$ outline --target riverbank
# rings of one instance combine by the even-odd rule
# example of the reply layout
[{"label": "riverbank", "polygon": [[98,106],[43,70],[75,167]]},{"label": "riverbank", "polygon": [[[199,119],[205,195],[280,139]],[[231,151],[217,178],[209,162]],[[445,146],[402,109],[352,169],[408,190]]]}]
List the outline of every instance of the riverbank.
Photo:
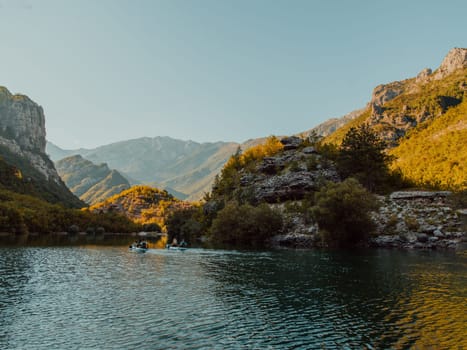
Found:
[{"label": "riverbank", "polygon": [[[413,250],[467,250],[467,210],[458,210],[453,207],[450,192],[440,191],[406,191],[395,192],[388,196],[379,196],[380,209],[372,215],[377,227],[374,234],[361,245],[368,247]],[[11,245],[15,246],[28,245],[83,245],[87,244],[106,245],[127,245],[135,240],[144,238],[149,242],[151,248],[164,247],[167,239],[166,234],[156,232],[110,233],[73,233],[59,232],[61,233],[19,235],[8,233],[0,233],[0,245]],[[282,234],[274,236],[269,243],[269,248],[281,248],[304,249],[323,248],[318,225],[302,214],[296,212],[287,214],[285,205],[280,204],[274,206],[281,211],[287,222]]]},{"label": "riverbank", "polygon": [[[381,205],[379,211],[372,214],[376,226],[375,233],[362,245],[379,248],[416,249],[430,250],[434,249],[467,250],[467,211],[453,208],[450,198],[452,193],[445,191],[406,191],[402,192],[395,192],[388,196],[378,196]],[[274,236],[270,243],[274,247],[300,248],[305,249],[323,246],[318,227],[315,223],[310,223],[303,217],[294,213],[289,219],[289,226],[284,234]]]}]

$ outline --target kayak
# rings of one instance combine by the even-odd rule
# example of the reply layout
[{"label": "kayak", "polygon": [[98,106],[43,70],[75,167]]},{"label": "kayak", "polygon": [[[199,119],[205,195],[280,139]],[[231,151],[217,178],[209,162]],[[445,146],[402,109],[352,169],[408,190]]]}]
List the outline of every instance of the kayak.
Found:
[{"label": "kayak", "polygon": [[174,246],[167,245],[166,249],[167,248],[169,250],[184,251],[188,249],[186,247]]},{"label": "kayak", "polygon": [[143,253],[147,251],[148,249],[149,248],[139,247],[131,246],[130,245],[129,250],[134,252]]}]

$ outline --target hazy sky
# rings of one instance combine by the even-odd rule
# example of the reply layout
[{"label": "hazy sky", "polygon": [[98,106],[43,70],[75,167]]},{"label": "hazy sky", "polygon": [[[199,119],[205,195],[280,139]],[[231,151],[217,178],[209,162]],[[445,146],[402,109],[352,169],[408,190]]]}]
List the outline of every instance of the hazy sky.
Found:
[{"label": "hazy sky", "polygon": [[92,147],[116,141],[146,136],[167,136],[198,141],[239,141],[274,134],[290,134],[306,130],[329,118],[340,116],[365,105],[376,85],[414,76],[425,67],[436,68],[451,47],[467,47],[467,1],[413,1],[253,0],[169,0],[165,1],[149,0],[73,0],[0,0],[0,83],[15,93],[24,93],[44,107],[48,139],[64,148]]}]

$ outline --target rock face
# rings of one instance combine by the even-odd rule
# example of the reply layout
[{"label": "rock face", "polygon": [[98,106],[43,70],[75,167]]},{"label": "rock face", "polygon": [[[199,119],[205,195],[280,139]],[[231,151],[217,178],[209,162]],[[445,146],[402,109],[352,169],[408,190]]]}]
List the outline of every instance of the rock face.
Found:
[{"label": "rock face", "polygon": [[302,147],[303,140],[297,137],[291,137],[280,140],[284,145],[284,150],[276,155],[271,157],[266,157],[259,163],[254,171],[249,171],[243,168],[240,182],[241,186],[240,192],[254,202],[261,203],[261,202],[274,203],[290,200],[296,200],[304,198],[307,193],[318,190],[321,185],[326,181],[340,181],[333,162],[322,162],[321,156],[311,147]]},{"label": "rock face", "polygon": [[[448,108],[456,106],[462,102],[462,95],[457,94],[453,95],[447,95],[448,90],[445,92],[438,92],[429,86],[434,85],[433,81],[449,78],[450,75],[457,73],[461,70],[467,68],[467,49],[455,48],[450,51],[443,61],[439,68],[433,73],[431,69],[427,68],[421,71],[416,78],[380,85],[375,88],[369,105],[371,109],[370,117],[367,121],[370,125],[377,129],[381,137],[387,142],[390,147],[394,147],[398,145],[399,140],[406,135],[409,130],[428,120],[433,119],[446,112]],[[410,98],[403,98],[411,93],[414,97],[427,85],[425,94],[439,94],[432,100],[426,98],[417,103],[410,102]],[[465,77],[460,76],[456,81],[450,82],[453,86],[465,84]],[[408,102],[390,104],[390,102],[400,96]]]},{"label": "rock face", "polygon": [[45,121],[44,113],[42,107],[34,102],[26,96],[22,95],[12,95],[5,87],[0,87],[0,116],[1,114],[0,127],[1,135],[6,138],[13,139],[22,150],[40,153],[45,153],[46,140]]},{"label": "rock face", "polygon": [[467,68],[467,48],[452,48],[442,62],[440,66],[434,74],[434,79],[441,79],[447,76],[460,69]]},{"label": "rock face", "polygon": [[[396,192],[388,196],[380,197],[381,206],[378,212],[373,213],[373,218],[377,226],[376,232],[367,244],[374,247],[404,249],[458,249],[463,250],[467,249],[467,225],[462,221],[467,219],[462,215],[462,211],[457,211],[451,207],[449,202],[450,192],[443,192],[414,191],[416,192]],[[312,219],[296,212],[290,214],[284,204],[273,205],[282,212],[285,218],[286,226],[283,233],[274,237],[270,244],[275,246],[299,248],[307,248],[318,247],[322,245],[319,228]]]},{"label": "rock face", "polygon": [[303,140],[299,137],[295,136],[290,136],[292,137],[285,137],[280,140],[281,143],[283,144],[284,150],[291,150],[296,149],[301,145]]},{"label": "rock face", "polygon": [[385,198],[381,198],[382,205],[378,213],[375,213],[374,218],[377,224],[377,237],[371,239],[371,244],[378,247],[395,248],[422,249],[454,249],[463,247],[467,237],[467,233],[463,225],[461,216],[450,205],[449,200],[450,192],[407,191],[409,192],[396,192]]},{"label": "rock face", "polygon": [[61,202],[73,206],[82,206],[82,202],[72,195],[60,178],[53,164],[45,153],[46,141],[45,119],[43,110],[40,106],[24,95],[13,95],[4,87],[0,87],[0,155],[13,166],[15,166],[23,172],[25,177],[44,193],[44,198],[56,202]]},{"label": "rock face", "polygon": [[5,87],[0,87],[0,144],[19,156],[27,159],[32,165],[37,170],[45,176],[47,180],[50,178],[54,181],[59,181],[59,178],[53,166],[45,153],[46,140],[45,119],[42,107],[41,107],[27,97],[22,95],[12,95]]},{"label": "rock face", "polygon": [[383,106],[386,102],[390,101],[399,95],[404,92],[405,85],[403,81],[397,81],[387,84],[381,84],[374,88],[371,99],[370,104],[373,108],[373,109],[379,107]]},{"label": "rock face", "polygon": [[[427,82],[432,77],[436,80],[442,79],[455,72],[461,69],[467,68],[467,48],[452,48],[446,56],[438,69],[432,75],[432,70],[428,68],[423,69],[417,76],[414,82],[417,84]],[[382,84],[376,87],[373,91],[371,100],[369,104],[373,109],[377,109],[401,94],[405,92],[414,90],[413,82],[409,79],[401,81],[397,81],[387,84]]]},{"label": "rock face", "polygon": [[370,101],[358,121],[353,123],[351,121],[338,130],[335,134],[328,137],[328,142],[339,143],[349,128],[365,123],[371,126],[387,144],[391,148],[397,147],[407,133],[422,123],[427,126],[448,111],[451,107],[455,107],[463,102],[467,88],[467,48],[454,48],[446,56],[438,69],[433,72],[430,68],[425,68],[414,78],[378,85],[373,91]]},{"label": "rock face", "polygon": [[432,73],[432,70],[429,68],[425,68],[417,75],[416,79],[416,83],[424,83],[428,80]]}]

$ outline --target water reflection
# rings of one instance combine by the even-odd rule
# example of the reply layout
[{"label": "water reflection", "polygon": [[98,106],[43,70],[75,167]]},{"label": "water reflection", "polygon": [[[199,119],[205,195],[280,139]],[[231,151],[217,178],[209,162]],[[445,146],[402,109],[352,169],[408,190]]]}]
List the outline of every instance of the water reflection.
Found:
[{"label": "water reflection", "polygon": [[151,250],[145,254],[130,253],[126,248],[88,246],[77,248],[38,248],[0,249],[0,348],[16,349],[85,348],[130,348],[153,349],[184,348],[202,349],[245,348],[261,349],[364,348],[446,348],[467,347],[465,334],[467,289],[467,259],[465,255],[386,251],[336,252],[319,251],[307,252],[245,252],[192,249],[185,252]]},{"label": "water reflection", "polygon": [[12,252],[6,251],[0,249],[0,321],[0,344],[8,342],[8,334],[5,330],[6,327],[2,327],[3,322],[5,322],[7,326],[15,322],[15,313],[12,307],[21,307],[21,305],[27,301],[28,295],[24,290],[29,281],[29,275],[27,272],[30,267],[30,259],[28,259],[28,252],[24,250],[16,250]]},{"label": "water reflection", "polygon": [[[249,317],[260,309],[262,319],[271,326],[278,323],[287,330],[288,338],[297,336],[302,346],[320,346],[319,339],[329,346],[348,346],[355,347],[396,348],[458,346],[465,338],[467,284],[466,279],[466,261],[461,257],[432,253],[427,255],[417,252],[395,252],[383,251],[341,252],[296,252],[254,254],[248,258],[232,255],[215,268],[221,268],[223,273],[213,274],[219,281],[216,290],[221,300],[229,300],[233,297],[243,299],[244,309],[237,315],[245,322],[256,322]],[[207,270],[212,269],[212,264],[205,264]],[[277,328],[272,334],[281,334]],[[287,320],[294,321],[293,325],[287,324]]]}]

